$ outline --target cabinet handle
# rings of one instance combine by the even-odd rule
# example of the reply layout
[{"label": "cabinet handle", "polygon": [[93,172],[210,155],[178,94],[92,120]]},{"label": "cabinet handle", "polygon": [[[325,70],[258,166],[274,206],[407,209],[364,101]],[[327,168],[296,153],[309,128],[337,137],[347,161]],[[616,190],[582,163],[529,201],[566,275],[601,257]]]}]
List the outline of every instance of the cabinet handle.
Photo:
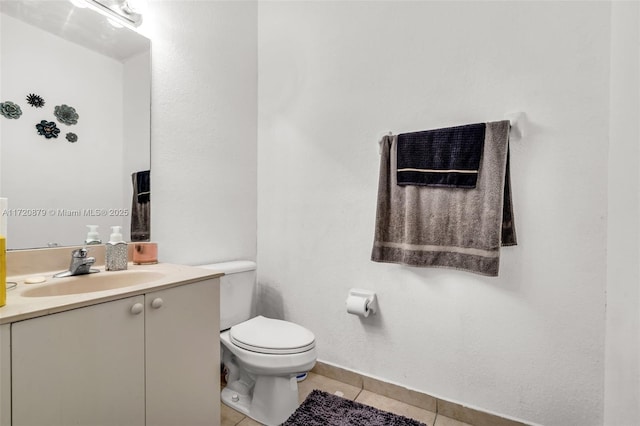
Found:
[{"label": "cabinet handle", "polygon": [[141,303],[135,303],[131,308],[130,310],[132,314],[137,315],[143,312],[144,308],[144,305]]},{"label": "cabinet handle", "polygon": [[152,300],[151,305],[152,308],[157,309],[161,308],[163,305],[163,299],[161,298],[156,298]]}]

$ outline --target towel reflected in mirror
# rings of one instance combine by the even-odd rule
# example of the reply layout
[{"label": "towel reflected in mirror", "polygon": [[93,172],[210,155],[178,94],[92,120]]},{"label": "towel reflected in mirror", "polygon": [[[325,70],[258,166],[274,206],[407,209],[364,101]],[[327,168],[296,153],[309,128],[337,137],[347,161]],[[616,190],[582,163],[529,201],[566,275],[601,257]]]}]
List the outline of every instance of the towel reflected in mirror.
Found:
[{"label": "towel reflected in mirror", "polygon": [[131,215],[131,241],[150,241],[150,170],[146,170],[132,173],[133,195]]}]

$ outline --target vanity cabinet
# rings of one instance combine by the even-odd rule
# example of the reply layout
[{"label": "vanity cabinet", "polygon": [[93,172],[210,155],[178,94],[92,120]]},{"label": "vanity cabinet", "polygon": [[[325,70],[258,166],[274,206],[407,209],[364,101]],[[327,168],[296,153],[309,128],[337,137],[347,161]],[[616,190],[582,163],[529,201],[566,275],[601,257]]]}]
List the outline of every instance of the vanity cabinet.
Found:
[{"label": "vanity cabinet", "polygon": [[144,299],[143,295],[22,321],[12,324],[12,426],[54,425],[145,425],[144,392],[144,332],[145,322],[143,313]]},{"label": "vanity cabinet", "polygon": [[10,426],[11,422],[11,363],[10,358],[11,354],[10,341],[10,324],[2,324],[0,327],[0,426]]},{"label": "vanity cabinet", "polygon": [[219,296],[219,280],[215,279],[180,287],[176,287],[146,294],[146,326],[145,335],[146,357],[146,424],[150,426],[203,425],[209,426],[219,424],[220,414],[219,395],[220,391]]},{"label": "vanity cabinet", "polygon": [[219,405],[216,400],[219,390],[219,290],[217,278],[198,282],[18,322],[12,324],[12,392],[13,426],[32,425],[100,425],[109,426],[214,425],[219,423]]}]

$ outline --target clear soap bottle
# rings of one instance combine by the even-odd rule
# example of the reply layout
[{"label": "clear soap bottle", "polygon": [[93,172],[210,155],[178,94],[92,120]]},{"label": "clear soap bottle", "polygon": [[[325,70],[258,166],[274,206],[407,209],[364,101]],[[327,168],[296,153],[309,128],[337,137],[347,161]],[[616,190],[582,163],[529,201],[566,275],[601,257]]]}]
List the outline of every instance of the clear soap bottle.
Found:
[{"label": "clear soap bottle", "polygon": [[87,236],[85,240],[85,245],[92,245],[101,244],[102,242],[100,238],[99,234],[97,230],[98,229],[98,225],[86,225],[89,229]]},{"label": "clear soap bottle", "polygon": [[112,231],[109,242],[106,243],[105,264],[105,271],[118,271],[127,269],[128,253],[127,243],[123,239],[121,232],[121,226],[111,226]]}]

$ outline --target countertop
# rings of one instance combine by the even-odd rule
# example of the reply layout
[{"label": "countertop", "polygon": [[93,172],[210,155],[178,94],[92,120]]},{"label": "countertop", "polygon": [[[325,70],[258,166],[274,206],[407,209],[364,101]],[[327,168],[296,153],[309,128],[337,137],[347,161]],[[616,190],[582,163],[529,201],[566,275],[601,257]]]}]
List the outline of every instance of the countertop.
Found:
[{"label": "countertop", "polygon": [[[96,268],[102,271],[94,275],[108,274],[113,277],[120,273],[126,280],[126,271],[150,271],[161,273],[161,277],[144,283],[113,289],[76,294],[39,297],[26,297],[22,294],[31,289],[46,286],[56,285],[56,278],[52,278],[53,274],[61,271],[41,272],[34,274],[7,277],[7,282],[17,282],[17,287],[7,290],[6,306],[0,307],[0,324],[9,323],[51,314],[96,304],[143,294],[150,292],[192,283],[208,279],[221,277],[223,273],[191,266],[162,263],[151,265],[136,265],[129,263],[128,270],[124,271],[104,271],[104,266]],[[48,280],[44,283],[36,284],[25,284],[25,279],[33,275],[44,276]],[[81,280],[83,276],[64,278],[64,280],[75,279]]]}]

